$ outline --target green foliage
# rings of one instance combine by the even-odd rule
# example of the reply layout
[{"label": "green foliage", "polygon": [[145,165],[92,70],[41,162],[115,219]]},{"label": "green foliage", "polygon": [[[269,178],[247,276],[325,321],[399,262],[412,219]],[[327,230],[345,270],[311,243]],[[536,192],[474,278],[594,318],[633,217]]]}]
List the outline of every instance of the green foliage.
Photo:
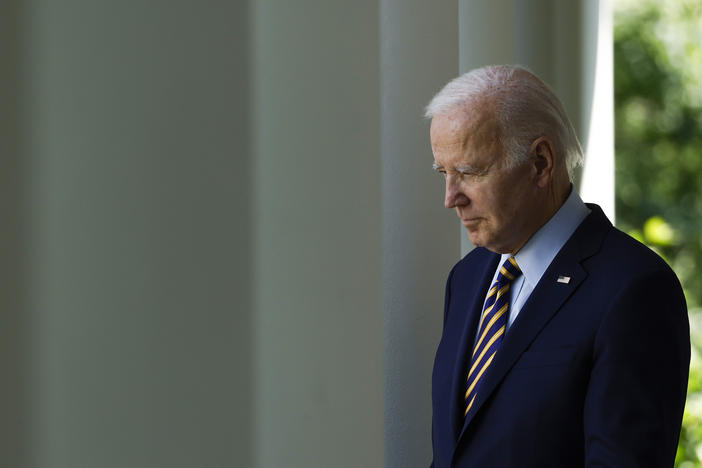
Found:
[{"label": "green foliage", "polygon": [[702,467],[702,241],[702,218],[702,1],[681,0],[651,1],[619,1],[615,14],[614,49],[615,86],[616,200],[618,225],[662,255],[671,265],[682,282],[690,312],[693,349],[688,395],[676,465],[681,468]]}]

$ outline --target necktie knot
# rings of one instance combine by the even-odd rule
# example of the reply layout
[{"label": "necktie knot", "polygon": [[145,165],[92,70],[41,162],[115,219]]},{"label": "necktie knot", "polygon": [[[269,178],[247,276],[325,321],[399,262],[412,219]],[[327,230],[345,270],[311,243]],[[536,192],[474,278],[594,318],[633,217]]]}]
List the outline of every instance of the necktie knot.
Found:
[{"label": "necktie knot", "polygon": [[510,282],[517,278],[522,273],[514,257],[510,256],[502,265],[498,274],[497,278],[497,282],[503,284],[507,282]]}]

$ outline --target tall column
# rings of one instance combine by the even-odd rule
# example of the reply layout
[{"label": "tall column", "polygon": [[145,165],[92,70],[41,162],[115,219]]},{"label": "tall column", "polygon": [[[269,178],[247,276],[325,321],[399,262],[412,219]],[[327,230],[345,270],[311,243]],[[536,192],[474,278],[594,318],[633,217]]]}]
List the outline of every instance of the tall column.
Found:
[{"label": "tall column", "polygon": [[278,1],[256,1],[253,13],[254,154],[255,236],[256,416],[256,467],[380,467],[384,464],[381,272],[381,221],[378,12],[378,1],[330,2],[324,0]]},{"label": "tall column", "polygon": [[252,371],[250,363],[250,247],[248,199],[250,173],[246,159],[240,157],[247,143],[247,78],[241,71],[247,60],[246,3],[235,2],[155,1],[25,1],[26,99],[21,103],[27,128],[26,167],[28,268],[32,356],[31,374],[32,454],[40,468],[250,466],[249,430]]},{"label": "tall column", "polygon": [[458,41],[457,4],[398,0],[382,0],[381,5],[381,103],[382,195],[383,325],[384,335],[386,468],[427,467],[431,458],[431,373],[434,354],[441,334],[445,279],[459,255],[460,238],[454,213],[443,208],[444,180],[430,169],[433,159],[429,139],[429,122],[423,119],[422,114],[431,97],[458,73]]},{"label": "tall column", "polygon": [[580,190],[583,199],[599,204],[610,220],[615,221],[614,139],[614,125],[613,16],[611,0],[600,0],[591,2],[584,2],[583,7],[584,28],[583,69],[587,71],[583,88],[584,102],[588,104],[581,109],[583,131],[580,138],[586,149],[586,158],[581,177]]}]

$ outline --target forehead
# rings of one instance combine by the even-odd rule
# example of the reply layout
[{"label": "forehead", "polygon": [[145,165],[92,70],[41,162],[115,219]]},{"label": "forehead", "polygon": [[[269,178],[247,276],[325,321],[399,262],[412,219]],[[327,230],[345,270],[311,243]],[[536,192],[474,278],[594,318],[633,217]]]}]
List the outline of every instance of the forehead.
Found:
[{"label": "forehead", "polygon": [[441,164],[440,159],[448,163],[456,163],[468,159],[473,159],[478,155],[493,158],[501,153],[500,135],[499,126],[495,117],[487,106],[474,106],[470,108],[459,108],[447,113],[435,116],[432,120],[430,134],[432,148],[436,159]]}]

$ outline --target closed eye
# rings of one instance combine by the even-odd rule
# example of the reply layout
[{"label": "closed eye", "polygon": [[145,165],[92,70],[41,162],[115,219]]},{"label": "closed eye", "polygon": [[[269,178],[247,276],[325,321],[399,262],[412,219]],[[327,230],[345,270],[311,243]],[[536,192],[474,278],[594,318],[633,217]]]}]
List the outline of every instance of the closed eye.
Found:
[{"label": "closed eye", "polygon": [[488,170],[487,168],[481,169],[470,166],[465,167],[457,167],[456,172],[461,175],[480,176],[487,174]]},{"label": "closed eye", "polygon": [[452,170],[448,170],[434,162],[432,166],[432,169],[446,177],[450,174],[455,174],[460,177],[467,176],[482,176],[488,173],[489,168],[485,168],[481,169],[471,166],[459,166]]}]

